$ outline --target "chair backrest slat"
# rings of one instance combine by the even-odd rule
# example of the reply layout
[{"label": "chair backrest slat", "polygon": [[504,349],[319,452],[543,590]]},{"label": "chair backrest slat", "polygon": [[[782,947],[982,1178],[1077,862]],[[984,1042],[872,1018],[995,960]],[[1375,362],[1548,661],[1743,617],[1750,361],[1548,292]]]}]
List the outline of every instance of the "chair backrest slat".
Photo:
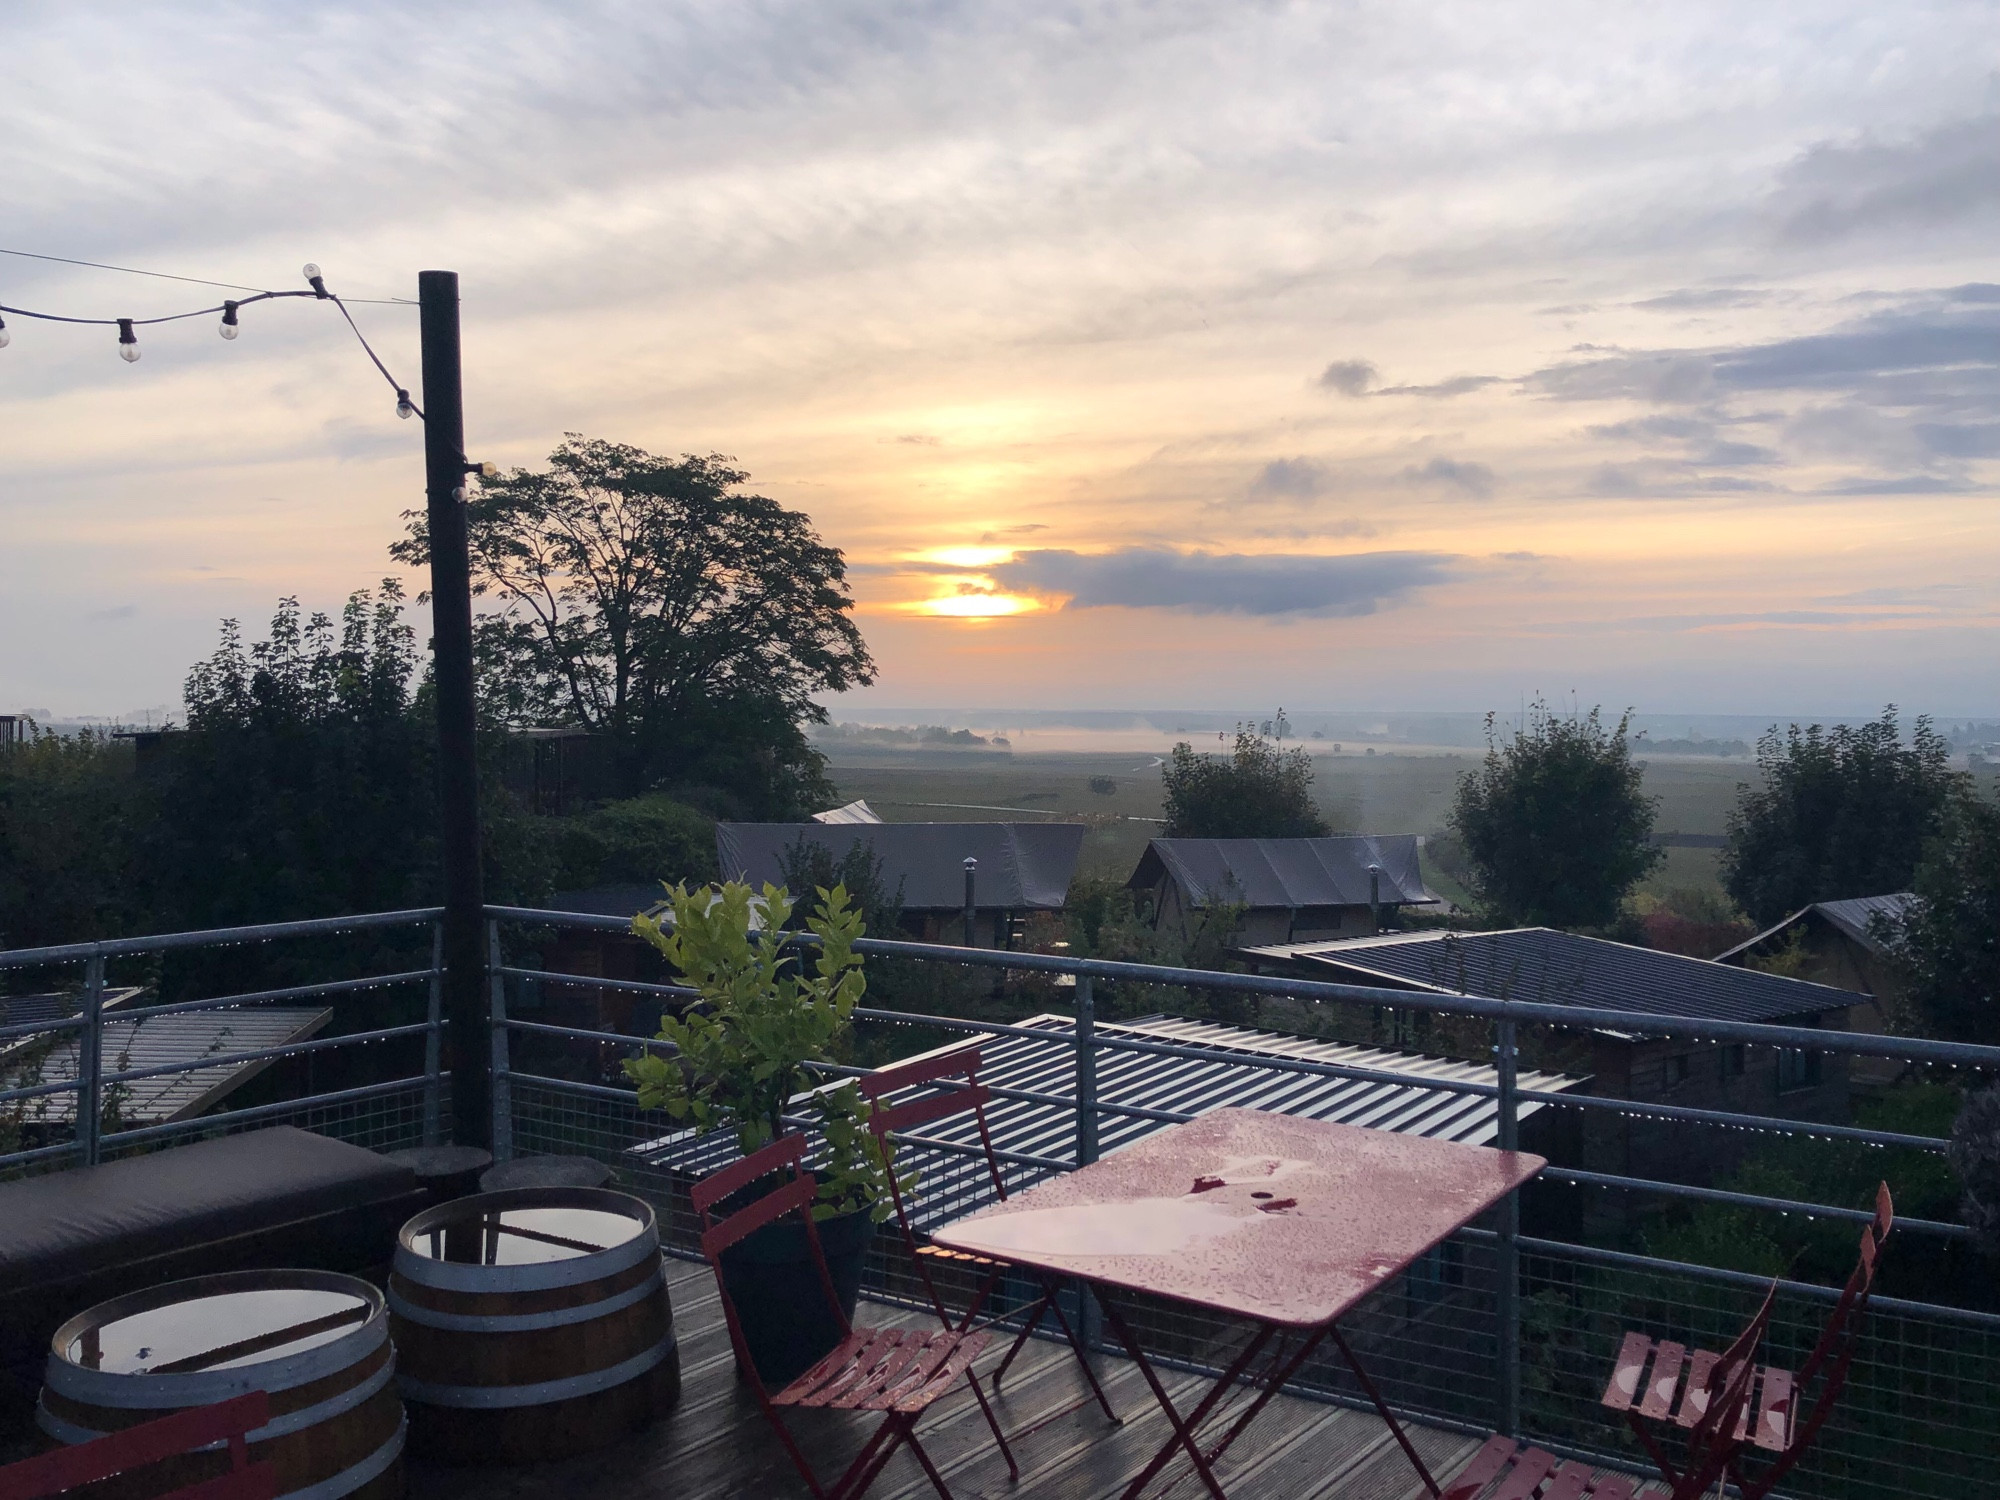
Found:
[{"label": "chair backrest slat", "polygon": [[788,1133],[754,1153],[701,1179],[691,1188],[691,1199],[696,1212],[705,1216],[713,1204],[756,1181],[794,1166],[804,1158],[804,1138],[796,1133]]},{"label": "chair backrest slat", "polygon": [[0,1493],[12,1500],[38,1500],[124,1473],[231,1438],[238,1438],[269,1423],[269,1396],[260,1390],[208,1406],[183,1411],[75,1445],[54,1450],[0,1470]]},{"label": "chair backrest slat", "polygon": [[977,1045],[966,1045],[875,1070],[857,1079],[865,1095],[872,1101],[883,1096],[942,1079],[976,1075],[980,1064],[981,1048]]},{"label": "chair backrest slat", "polygon": [[816,1179],[809,1173],[804,1173],[704,1230],[701,1241],[704,1255],[717,1255],[765,1226],[790,1213],[808,1211],[817,1191]]},{"label": "chair backrest slat", "polygon": [[895,1104],[876,1104],[868,1122],[878,1135],[907,1131],[982,1106],[992,1098],[984,1083]]}]

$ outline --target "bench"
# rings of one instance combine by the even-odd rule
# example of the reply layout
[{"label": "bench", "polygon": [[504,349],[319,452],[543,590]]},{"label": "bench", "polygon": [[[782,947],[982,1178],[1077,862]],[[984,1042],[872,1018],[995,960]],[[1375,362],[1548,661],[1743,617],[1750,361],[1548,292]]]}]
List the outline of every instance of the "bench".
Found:
[{"label": "bench", "polygon": [[16,1409],[17,1398],[31,1402],[52,1333],[65,1319],[109,1297],[188,1276],[256,1267],[305,1267],[356,1272],[388,1263],[400,1224],[431,1201],[409,1167],[357,1146],[287,1126],[276,1126],[91,1166],[0,1183],[0,1368],[15,1390],[0,1389],[0,1407]]}]

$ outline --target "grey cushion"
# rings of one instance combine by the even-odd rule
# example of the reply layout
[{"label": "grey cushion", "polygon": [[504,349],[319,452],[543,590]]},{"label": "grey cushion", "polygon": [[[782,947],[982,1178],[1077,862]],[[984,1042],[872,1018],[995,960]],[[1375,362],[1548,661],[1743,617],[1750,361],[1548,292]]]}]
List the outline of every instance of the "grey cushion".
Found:
[{"label": "grey cushion", "polygon": [[362,1148],[288,1126],[276,1126],[104,1164],[0,1183],[0,1292],[9,1292],[194,1248],[204,1243],[259,1232],[293,1221],[391,1201],[418,1190],[411,1169]]}]

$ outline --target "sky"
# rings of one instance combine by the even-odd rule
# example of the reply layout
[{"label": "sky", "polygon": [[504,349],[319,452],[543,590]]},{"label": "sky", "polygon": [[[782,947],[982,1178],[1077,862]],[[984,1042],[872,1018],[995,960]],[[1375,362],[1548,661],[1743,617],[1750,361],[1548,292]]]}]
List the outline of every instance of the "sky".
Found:
[{"label": "sky", "polygon": [[[532,468],[570,431],[669,452],[725,453],[845,552],[879,681],[832,706],[865,721],[870,704],[1488,709],[1537,693],[1648,711],[1853,715],[1890,701],[1943,715],[2000,714],[2000,239],[2000,18],[1993,3],[1104,3],[802,3],[40,6],[0,0],[0,247],[268,288],[295,288],[307,259],[353,298],[412,298],[420,268],[461,273],[471,456]],[[421,503],[421,436],[330,306],[300,299],[247,308],[233,343],[207,318],[139,330],[141,360],[120,362],[113,330],[8,319],[0,372],[0,710],[114,714],[170,703],[227,616],[255,632],[282,594],[325,609],[387,574],[402,511]],[[0,254],[0,304],[83,317],[153,317],[219,301],[213,289]],[[352,310],[393,373],[417,385],[415,309],[371,301]]]}]

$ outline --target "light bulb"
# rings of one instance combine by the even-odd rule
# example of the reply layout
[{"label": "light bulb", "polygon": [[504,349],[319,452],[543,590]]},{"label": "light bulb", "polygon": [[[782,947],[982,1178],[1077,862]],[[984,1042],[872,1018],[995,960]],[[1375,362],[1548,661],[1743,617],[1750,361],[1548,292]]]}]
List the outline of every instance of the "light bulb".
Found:
[{"label": "light bulb", "polygon": [[136,363],[142,357],[136,342],[129,344],[120,344],[119,353],[121,359],[129,363]]},{"label": "light bulb", "polygon": [[308,262],[302,267],[302,276],[310,282],[321,277],[323,273],[317,264]]},{"label": "light bulb", "polygon": [[11,342],[11,334],[7,329],[3,319],[0,319],[0,348],[6,348]]},{"label": "light bulb", "polygon": [[140,355],[132,319],[122,318],[117,320],[119,331],[119,356],[129,364],[139,361]]},{"label": "light bulb", "polygon": [[406,390],[399,390],[396,408],[396,415],[401,419],[408,420],[414,413],[415,409]]},{"label": "light bulb", "polygon": [[219,333],[224,340],[236,340],[239,331],[238,318],[238,302],[226,300],[223,305],[223,313]]}]

